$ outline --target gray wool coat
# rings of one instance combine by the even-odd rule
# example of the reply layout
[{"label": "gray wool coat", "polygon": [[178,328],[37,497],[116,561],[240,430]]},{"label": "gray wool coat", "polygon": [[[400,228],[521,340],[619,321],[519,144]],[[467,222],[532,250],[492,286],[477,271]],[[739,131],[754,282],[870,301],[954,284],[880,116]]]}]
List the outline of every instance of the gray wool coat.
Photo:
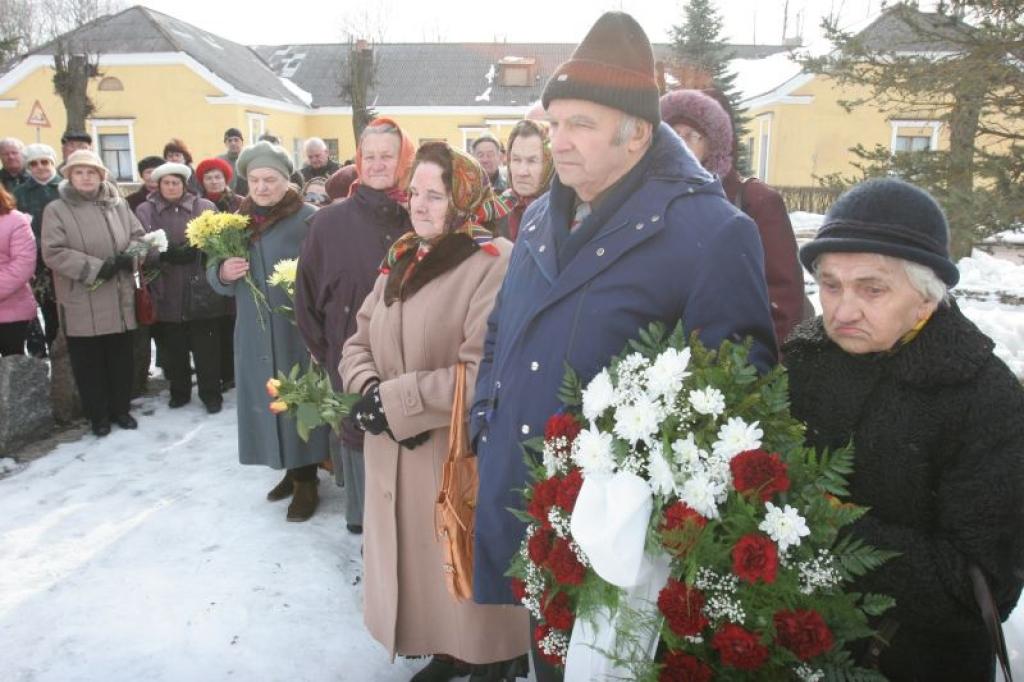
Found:
[{"label": "gray wool coat", "polygon": [[[238,422],[239,461],[243,464],[265,465],[275,469],[291,469],[321,462],[328,457],[328,428],[315,429],[306,443],[299,438],[294,417],[288,414],[274,415],[269,410],[270,399],[265,388],[267,380],[282,371],[287,373],[296,364],[308,369],[310,357],[297,327],[285,316],[262,309],[263,325],[259,321],[254,296],[244,279],[226,285],[218,276],[220,261],[208,267],[207,276],[212,287],[221,294],[235,297],[237,313],[234,335]],[[267,286],[267,279],[278,261],[297,257],[308,230],[307,218],[317,209],[303,203],[296,192],[290,190],[269,218],[281,215],[249,247],[250,275],[258,288],[265,294],[271,308],[292,305],[285,293],[278,288]],[[246,213],[250,203],[247,199],[239,212]]]}]

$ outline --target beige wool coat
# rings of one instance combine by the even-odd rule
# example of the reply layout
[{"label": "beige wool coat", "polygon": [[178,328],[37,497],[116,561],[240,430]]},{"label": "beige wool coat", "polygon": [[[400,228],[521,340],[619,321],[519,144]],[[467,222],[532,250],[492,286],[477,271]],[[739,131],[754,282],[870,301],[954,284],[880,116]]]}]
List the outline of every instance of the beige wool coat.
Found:
[{"label": "beige wool coat", "polygon": [[59,198],[49,203],[43,213],[41,236],[41,251],[44,262],[52,270],[61,326],[68,337],[91,337],[125,332],[136,328],[133,273],[120,270],[109,280],[90,290],[105,259],[124,251],[132,241],[140,241],[145,231],[113,183],[105,181],[100,185],[98,198],[86,200],[65,180],[59,184]]},{"label": "beige wool coat", "polygon": [[528,652],[529,627],[527,611],[520,606],[486,605],[456,601],[447,591],[434,524],[434,506],[447,453],[455,370],[459,361],[467,363],[467,411],[472,397],[489,314],[508,265],[511,243],[497,239],[498,256],[479,251],[430,281],[404,301],[384,305],[384,292],[388,276],[381,275],[358,313],[356,333],[345,343],[339,368],[344,385],[356,391],[374,379],[380,379],[380,394],[391,432],[399,440],[430,431],[429,441],[409,451],[386,434],[366,436],[364,449],[366,470],[364,525],[364,621],[371,634],[394,655],[448,654],[474,664],[507,660]]}]

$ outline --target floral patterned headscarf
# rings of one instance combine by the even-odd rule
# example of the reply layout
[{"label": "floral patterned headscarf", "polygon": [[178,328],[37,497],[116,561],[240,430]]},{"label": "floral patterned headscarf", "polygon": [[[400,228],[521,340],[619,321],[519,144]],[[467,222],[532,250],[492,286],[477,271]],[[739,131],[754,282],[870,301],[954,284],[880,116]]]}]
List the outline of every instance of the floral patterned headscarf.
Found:
[{"label": "floral patterned headscarf", "polygon": [[[492,243],[494,236],[485,224],[506,216],[509,212],[508,204],[495,194],[489,183],[486,173],[475,158],[443,142],[432,142],[422,145],[417,155],[418,160],[426,152],[435,152],[439,146],[443,154],[451,160],[451,186],[447,229],[439,236],[427,239],[422,238],[413,230],[400,237],[390,249],[380,271],[387,274],[394,265],[411,251],[416,250],[416,261],[422,260],[437,241],[452,233],[460,233],[470,237],[480,249],[491,255],[498,256],[498,250]],[[406,278],[410,275],[413,267],[405,271]]]},{"label": "floral patterned headscarf", "polygon": [[[396,184],[392,189],[386,190],[386,194],[399,204],[406,204],[408,200],[406,189],[416,153],[416,147],[410,138],[392,118],[380,117],[368,123],[367,128],[390,126],[396,130],[400,138],[400,145],[398,155],[398,165],[396,169]],[[350,186],[348,196],[354,195],[357,187],[361,184],[360,179],[363,173],[362,144],[357,147],[354,164],[356,168],[357,178]]]},{"label": "floral patterned headscarf", "polygon": [[540,138],[543,161],[543,165],[540,185],[535,193],[529,196],[523,196],[514,190],[514,182],[510,180],[510,186],[502,195],[502,199],[508,204],[510,211],[507,223],[507,236],[510,240],[515,241],[518,233],[518,229],[526,209],[533,200],[547,192],[554,173],[554,167],[548,127],[545,122],[526,119],[517,123],[509,135],[507,148],[511,154],[515,140],[523,136]]}]

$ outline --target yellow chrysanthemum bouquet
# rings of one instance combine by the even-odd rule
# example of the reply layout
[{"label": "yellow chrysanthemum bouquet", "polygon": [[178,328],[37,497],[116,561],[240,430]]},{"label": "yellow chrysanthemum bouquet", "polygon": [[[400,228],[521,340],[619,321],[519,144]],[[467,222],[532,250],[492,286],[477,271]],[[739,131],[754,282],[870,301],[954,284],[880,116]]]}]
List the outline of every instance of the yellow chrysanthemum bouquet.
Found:
[{"label": "yellow chrysanthemum bouquet", "polygon": [[[190,245],[203,251],[211,262],[218,262],[228,258],[237,257],[248,260],[251,233],[248,216],[232,213],[222,213],[208,210],[191,220],[186,227],[186,239]],[[260,324],[263,326],[263,316],[260,308],[268,306],[265,294],[257,286],[248,271],[244,278],[253,295]]]}]

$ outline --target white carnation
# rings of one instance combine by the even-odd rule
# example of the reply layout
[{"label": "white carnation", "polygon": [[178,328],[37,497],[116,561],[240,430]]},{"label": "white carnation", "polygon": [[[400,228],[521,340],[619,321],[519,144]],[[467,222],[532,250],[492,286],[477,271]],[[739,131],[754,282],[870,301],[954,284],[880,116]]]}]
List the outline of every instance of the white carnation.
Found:
[{"label": "white carnation", "polygon": [[725,408],[724,393],[713,387],[708,387],[702,390],[694,390],[689,392],[688,396],[689,402],[693,409],[697,412],[704,415],[710,415],[716,418],[724,412]]},{"label": "white carnation", "polygon": [[653,398],[663,398],[667,404],[671,404],[682,387],[684,380],[691,375],[687,370],[691,353],[689,347],[681,351],[674,348],[668,348],[658,356],[652,366],[646,370],[647,389],[649,395]]},{"label": "white carnation", "polygon": [[614,404],[616,397],[616,393],[607,369],[604,369],[591,380],[582,394],[582,409],[584,417],[592,422],[600,417],[603,412]]},{"label": "white carnation", "polygon": [[669,463],[664,456],[660,442],[649,446],[649,457],[648,470],[651,488],[655,494],[668,496],[676,493],[676,484],[673,471]]},{"label": "white carnation", "polygon": [[658,433],[663,412],[659,404],[644,397],[640,397],[636,402],[619,406],[615,411],[614,433],[633,446],[639,441],[647,443],[651,441],[654,434]]},{"label": "white carnation", "polygon": [[717,435],[718,440],[713,443],[712,450],[714,455],[730,460],[734,456],[743,452],[760,448],[763,432],[756,421],[749,425],[740,417],[731,417],[725,424],[721,426]]},{"label": "white carnation", "polygon": [[722,482],[714,480],[703,472],[697,472],[684,483],[679,495],[680,499],[690,507],[706,518],[715,519],[719,517],[717,502],[718,497],[725,493],[725,486]]},{"label": "white carnation", "polygon": [[612,447],[613,439],[611,434],[600,431],[593,426],[581,431],[574,442],[572,457],[577,466],[581,468],[585,476],[600,473],[613,473],[616,466]]},{"label": "white carnation", "polygon": [[672,448],[676,462],[684,471],[697,471],[703,467],[703,460],[707,457],[707,453],[699,448],[696,443],[692,432],[687,434],[686,439],[678,439],[672,443]]},{"label": "white carnation", "polygon": [[797,510],[789,505],[780,508],[769,502],[765,502],[766,512],[765,518],[759,525],[759,529],[766,533],[777,543],[780,553],[785,553],[790,546],[800,546],[801,538],[810,534],[810,530],[807,525],[805,519],[799,514]]}]

